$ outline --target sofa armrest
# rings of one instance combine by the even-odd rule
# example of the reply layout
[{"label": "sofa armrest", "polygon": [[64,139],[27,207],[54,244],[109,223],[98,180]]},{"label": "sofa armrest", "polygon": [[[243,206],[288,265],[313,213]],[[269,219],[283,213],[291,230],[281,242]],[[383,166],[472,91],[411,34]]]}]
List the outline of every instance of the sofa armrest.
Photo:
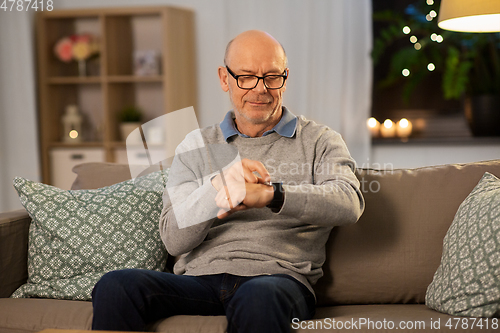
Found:
[{"label": "sofa armrest", "polygon": [[29,228],[31,220],[27,212],[23,209],[4,213],[0,213],[0,298],[4,297],[8,297],[20,286],[26,282],[28,277],[27,264],[28,238]]}]

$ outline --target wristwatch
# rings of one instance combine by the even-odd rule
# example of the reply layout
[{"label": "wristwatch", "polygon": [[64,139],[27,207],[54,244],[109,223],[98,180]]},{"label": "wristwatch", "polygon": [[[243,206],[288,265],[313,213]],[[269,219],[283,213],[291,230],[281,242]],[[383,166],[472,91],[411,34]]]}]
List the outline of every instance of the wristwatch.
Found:
[{"label": "wristwatch", "polygon": [[270,184],[273,186],[274,191],[274,195],[272,201],[266,206],[269,208],[275,213],[279,212],[281,209],[283,205],[284,201],[284,190],[281,182],[274,182]]}]

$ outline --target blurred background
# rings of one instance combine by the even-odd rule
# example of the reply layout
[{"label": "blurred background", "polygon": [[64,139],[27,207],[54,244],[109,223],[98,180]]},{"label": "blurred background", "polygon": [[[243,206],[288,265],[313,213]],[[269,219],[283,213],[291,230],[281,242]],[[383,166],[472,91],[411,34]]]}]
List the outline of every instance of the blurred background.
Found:
[{"label": "blurred background", "polygon": [[[120,131],[122,123],[135,120],[143,124],[166,112],[193,105],[200,128],[219,122],[231,107],[228,97],[220,88],[216,69],[222,65],[226,43],[241,32],[250,29],[266,30],[281,42],[288,56],[290,72],[284,104],[293,112],[327,125],[341,133],[359,167],[388,168],[418,167],[448,163],[460,163],[498,158],[500,154],[499,133],[471,128],[467,109],[473,103],[469,97],[484,88],[471,87],[473,74],[478,69],[477,59],[487,57],[498,62],[499,34],[470,34],[445,31],[436,26],[441,1],[421,0],[254,0],[250,1],[232,0],[98,0],[56,0],[51,15],[41,17],[40,10],[13,11],[0,9],[0,212],[20,208],[19,200],[11,184],[14,177],[19,176],[64,187],[72,182],[71,165],[89,161],[127,162],[124,139]],[[166,6],[181,9],[164,14],[161,9]],[[161,137],[161,133],[152,129],[148,135]],[[72,47],[73,54],[64,53]]]}]

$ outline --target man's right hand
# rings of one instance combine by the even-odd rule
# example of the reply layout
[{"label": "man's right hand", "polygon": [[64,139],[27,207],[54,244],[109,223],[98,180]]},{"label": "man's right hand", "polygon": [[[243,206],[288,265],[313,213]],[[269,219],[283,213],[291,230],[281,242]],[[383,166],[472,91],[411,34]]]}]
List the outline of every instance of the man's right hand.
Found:
[{"label": "man's right hand", "polygon": [[[218,214],[219,219],[225,217],[236,211],[251,208],[258,208],[263,207],[262,202],[267,202],[269,195],[269,187],[262,185],[270,182],[271,178],[269,173],[263,164],[258,161],[248,159],[244,159],[224,171],[222,177],[220,174],[212,179],[212,186],[219,192],[215,200],[218,206],[221,208]],[[250,184],[257,184],[260,186],[247,186]],[[257,172],[260,176],[258,176],[253,172]]]}]

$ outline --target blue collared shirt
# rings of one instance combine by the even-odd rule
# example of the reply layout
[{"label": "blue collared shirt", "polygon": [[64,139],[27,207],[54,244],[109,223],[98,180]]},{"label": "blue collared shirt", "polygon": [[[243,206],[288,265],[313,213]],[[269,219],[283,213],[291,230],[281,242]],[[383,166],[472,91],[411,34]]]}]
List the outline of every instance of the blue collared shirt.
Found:
[{"label": "blue collared shirt", "polygon": [[[275,132],[282,136],[287,137],[292,137],[295,133],[297,125],[297,117],[285,107],[283,105],[282,110],[282,116],[280,120],[272,129],[267,131],[263,133],[263,137],[273,132]],[[221,130],[226,141],[231,137],[235,135],[238,135],[242,137],[249,138],[249,136],[242,133],[237,130],[233,117],[234,115],[233,111],[229,111],[226,115],[224,119],[220,124]]]}]

